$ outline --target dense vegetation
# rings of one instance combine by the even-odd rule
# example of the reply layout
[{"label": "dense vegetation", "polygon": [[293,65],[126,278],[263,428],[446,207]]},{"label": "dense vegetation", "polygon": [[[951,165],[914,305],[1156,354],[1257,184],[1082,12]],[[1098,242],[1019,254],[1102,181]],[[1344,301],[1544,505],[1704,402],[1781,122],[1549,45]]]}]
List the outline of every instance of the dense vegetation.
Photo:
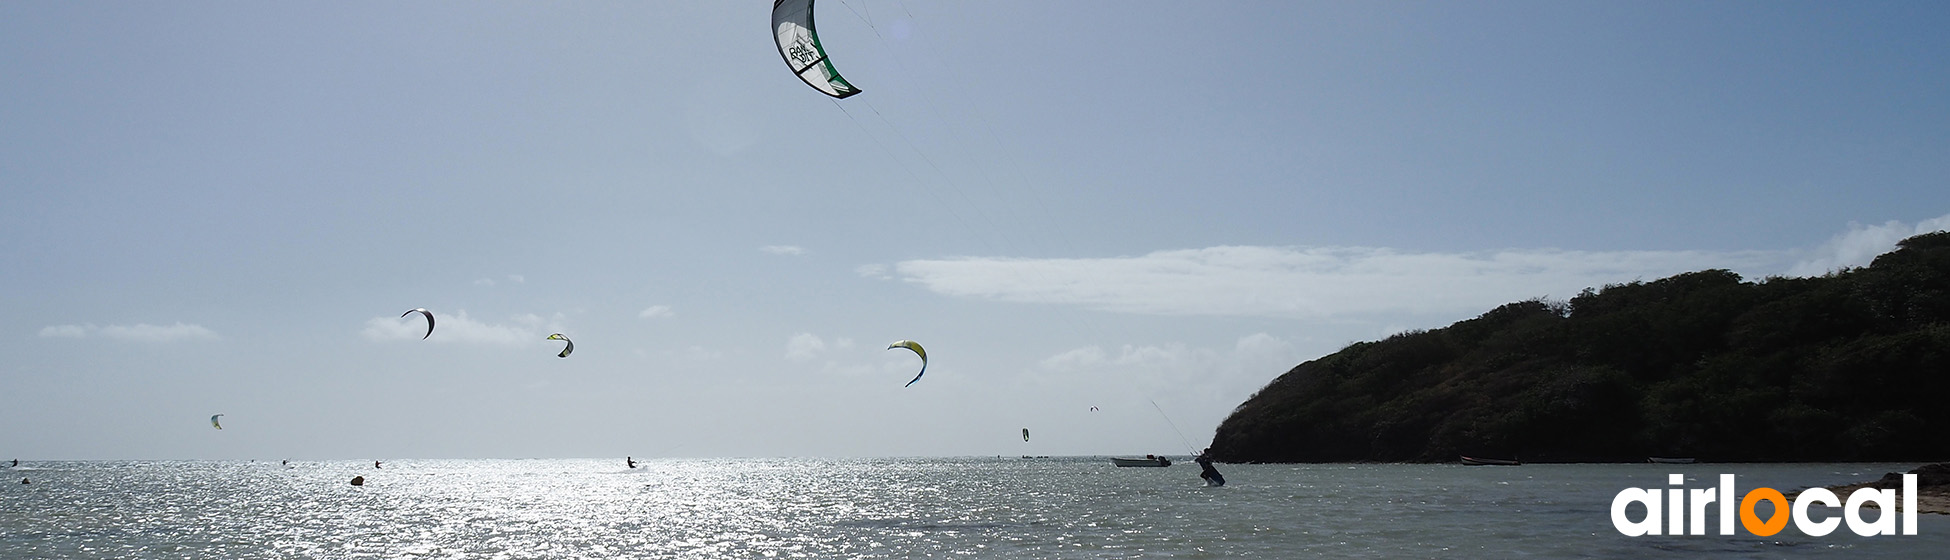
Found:
[{"label": "dense vegetation", "polygon": [[1813,278],[1773,278],[1751,283],[1726,270],[1709,270],[1585,291],[1567,302],[1516,302],[1441,329],[1403,333],[1381,341],[1359,343],[1291,369],[1234,410],[1216,431],[1212,453],[1228,462],[1451,461],[1462,455],[1541,461],[1642,461],[1649,456],[1696,457],[1704,461],[1922,461],[1950,457],[1950,312],[1950,232],[1911,237],[1867,266]]}]

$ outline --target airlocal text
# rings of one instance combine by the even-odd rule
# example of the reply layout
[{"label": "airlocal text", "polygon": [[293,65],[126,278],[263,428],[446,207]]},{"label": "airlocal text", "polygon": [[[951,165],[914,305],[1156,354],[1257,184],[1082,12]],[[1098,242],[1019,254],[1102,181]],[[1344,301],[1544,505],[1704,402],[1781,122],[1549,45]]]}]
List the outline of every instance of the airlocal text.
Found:
[{"label": "airlocal text", "polygon": [[[1791,518],[1798,530],[1809,536],[1825,536],[1845,521],[1851,531],[1861,536],[1896,535],[1898,494],[1894,490],[1867,488],[1856,490],[1843,502],[1830,490],[1818,487],[1801,491],[1790,507],[1786,497],[1775,489],[1763,487],[1748,492],[1736,502],[1734,474],[1720,474],[1718,488],[1682,489],[1685,480],[1682,474],[1671,474],[1664,498],[1658,489],[1626,488],[1616,495],[1611,506],[1611,521],[1620,533],[1633,537],[1664,534],[1671,535],[1706,535],[1707,507],[1717,505],[1718,535],[1735,535],[1735,518],[1751,535],[1771,536],[1783,530]],[[1916,502],[1917,474],[1905,474],[1900,495],[1902,535],[1916,535]],[[1628,517],[1628,506],[1635,503],[1642,505],[1646,513],[1642,520],[1634,521]],[[1756,512],[1756,506],[1763,501],[1772,503],[1772,514],[1763,521]],[[1873,504],[1880,510],[1873,521],[1863,519],[1862,511],[1864,504]],[[1817,518],[1811,508],[1818,505],[1827,508],[1841,508],[1840,517],[1829,511]]]}]

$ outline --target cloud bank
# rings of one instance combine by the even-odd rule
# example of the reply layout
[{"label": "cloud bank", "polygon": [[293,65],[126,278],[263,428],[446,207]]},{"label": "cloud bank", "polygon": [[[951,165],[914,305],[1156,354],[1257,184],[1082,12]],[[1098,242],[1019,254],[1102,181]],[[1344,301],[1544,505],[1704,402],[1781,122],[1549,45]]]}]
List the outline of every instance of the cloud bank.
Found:
[{"label": "cloud bank", "polygon": [[1865,266],[1904,238],[1950,228],[1950,214],[1911,225],[1896,221],[1874,226],[1855,225],[1814,250],[1770,251],[1586,251],[1531,249],[1454,253],[1412,252],[1385,248],[1230,246],[1161,251],[1133,257],[1053,259],[973,257],[903,261],[890,268],[867,264],[855,270],[866,278],[889,278],[914,283],[942,295],[1014,302],[1071,305],[1112,312],[1157,315],[1253,316],[1309,319],[1431,313],[1474,313],[1506,303],[1540,297],[1566,299],[1585,289],[1706,269],[1729,269],[1748,277],[1820,275],[1843,267]]},{"label": "cloud bank", "polygon": [[1409,252],[1383,248],[1223,246],[1200,249],[1161,251],[1135,257],[1060,259],[965,258],[903,261],[893,267],[896,277],[944,295],[1016,302],[1073,305],[1100,310],[1139,314],[1318,318],[1377,314],[1472,312],[1535,297],[1567,298],[1588,287],[1656,278],[1713,267],[1745,272],[1775,270],[1790,257],[1778,252],[1639,251],[1592,252],[1545,249],[1466,253]]},{"label": "cloud bank", "polygon": [[1893,220],[1880,225],[1867,226],[1851,223],[1849,231],[1837,235],[1813,251],[1813,255],[1798,263],[1788,270],[1788,276],[1817,276],[1848,267],[1857,267],[1869,265],[1876,256],[1893,250],[1898,242],[1908,237],[1950,229],[1950,213],[1936,218],[1920,221],[1914,226]]},{"label": "cloud bank", "polygon": [[77,325],[58,325],[45,327],[38,332],[41,337],[60,338],[87,338],[96,337],[120,340],[150,342],[168,342],[190,340],[218,340],[222,338],[214,332],[199,325],[178,322],[172,325],[162,326],[140,323],[131,326],[119,325],[110,325],[102,327],[91,324]]}]

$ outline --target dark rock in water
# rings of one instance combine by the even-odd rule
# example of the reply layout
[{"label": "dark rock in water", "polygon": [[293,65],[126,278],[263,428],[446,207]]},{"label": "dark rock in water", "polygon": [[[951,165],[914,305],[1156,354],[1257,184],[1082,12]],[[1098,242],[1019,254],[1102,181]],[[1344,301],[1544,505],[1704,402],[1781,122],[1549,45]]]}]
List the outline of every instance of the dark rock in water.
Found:
[{"label": "dark rock in water", "polygon": [[[1950,485],[1950,463],[1938,463],[1922,466],[1912,470],[1907,474],[1916,474],[1918,479],[1917,484],[1919,488],[1924,488]],[[1903,473],[1892,473],[1887,473],[1880,479],[1871,485],[1880,489],[1901,489],[1903,482]]]},{"label": "dark rock in water", "polygon": [[363,486],[365,480],[363,476],[355,476],[350,482],[351,485],[356,486]]},{"label": "dark rock in water", "polygon": [[1950,485],[1950,463],[1937,463],[1919,467],[1909,472],[1918,475],[1918,486],[1937,486]]}]

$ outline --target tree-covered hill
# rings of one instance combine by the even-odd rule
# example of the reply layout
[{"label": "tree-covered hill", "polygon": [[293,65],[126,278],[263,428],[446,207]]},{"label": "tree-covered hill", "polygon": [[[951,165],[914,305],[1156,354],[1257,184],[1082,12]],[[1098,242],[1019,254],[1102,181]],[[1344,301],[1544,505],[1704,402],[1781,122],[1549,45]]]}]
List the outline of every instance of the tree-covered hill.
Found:
[{"label": "tree-covered hill", "polygon": [[1358,343],[1291,369],[1239,406],[1216,430],[1214,456],[1228,462],[1453,461],[1459,454],[1529,461],[1641,461],[1650,456],[1696,457],[1704,461],[1917,461],[1950,459],[1950,232],[1911,237],[1867,266],[1815,278],[1774,278],[1748,283],[1730,271],[1710,270],[1589,290],[1565,302],[1516,302],[1441,329],[1403,333],[1380,341]]}]

